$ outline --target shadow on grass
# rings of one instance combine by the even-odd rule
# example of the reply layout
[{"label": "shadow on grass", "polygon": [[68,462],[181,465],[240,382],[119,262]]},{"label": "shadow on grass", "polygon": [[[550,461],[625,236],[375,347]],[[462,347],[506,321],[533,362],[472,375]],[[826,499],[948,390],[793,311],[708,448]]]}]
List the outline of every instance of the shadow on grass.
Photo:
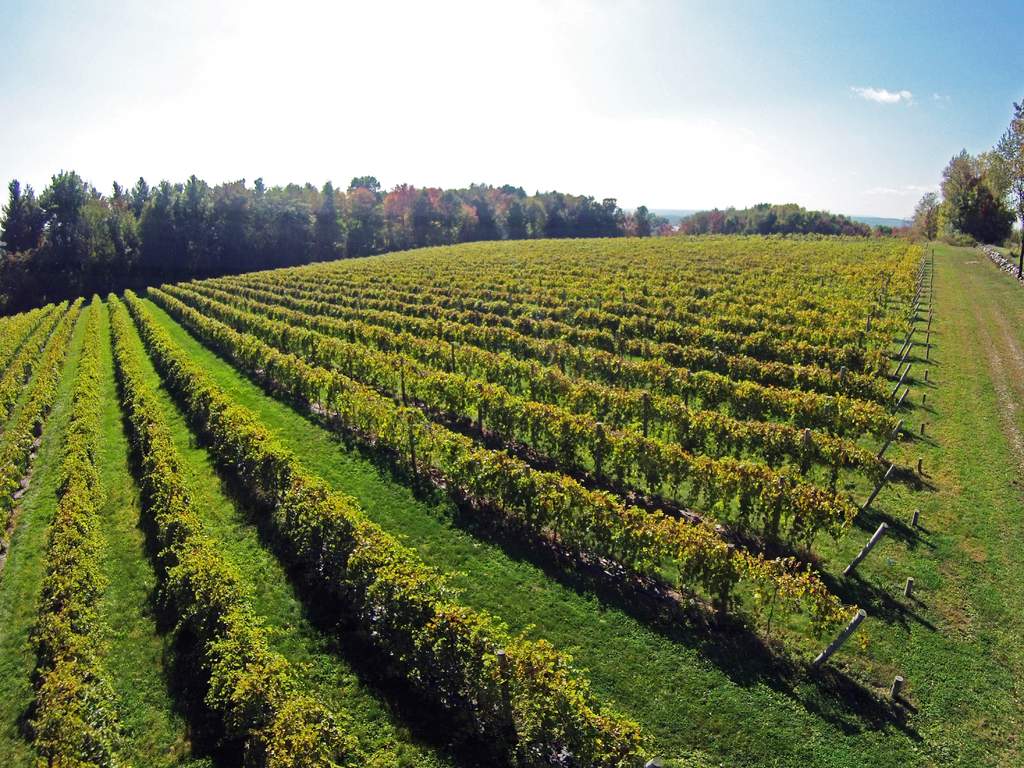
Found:
[{"label": "shadow on grass", "polygon": [[472,735],[470,723],[462,722],[457,715],[438,706],[437,700],[421,693],[399,673],[393,660],[381,651],[336,594],[324,589],[317,576],[297,562],[285,539],[272,524],[270,515],[259,511],[260,504],[229,468],[225,469],[216,459],[216,453],[211,451],[223,491],[246,522],[255,528],[262,544],[279,559],[301,605],[304,618],[323,636],[326,649],[347,663],[364,686],[384,704],[392,720],[407,729],[413,743],[433,749],[458,766],[500,765],[492,751]]},{"label": "shadow on grass", "polygon": [[857,516],[854,521],[854,526],[861,531],[869,535],[875,532],[880,524],[884,522],[887,526],[886,535],[903,543],[907,548],[912,550],[920,546],[934,550],[935,546],[930,540],[930,531],[919,524],[915,528],[906,520],[896,517],[875,503],[871,508]]},{"label": "shadow on grass", "polygon": [[914,467],[903,466],[893,464],[893,472],[890,476],[889,482],[893,484],[899,484],[913,491],[920,492],[934,492],[939,489],[929,478],[927,471],[920,475]]},{"label": "shadow on grass", "polygon": [[[477,538],[495,544],[511,559],[529,562],[554,581],[580,594],[596,596],[602,603],[644,623],[675,644],[696,650],[735,684],[746,687],[764,685],[791,698],[801,706],[848,734],[896,726],[914,741],[921,738],[902,718],[901,712],[840,671],[832,669],[810,674],[807,665],[779,653],[736,617],[714,613],[696,601],[682,601],[663,584],[635,575],[607,562],[590,559],[563,550],[549,540],[507,524],[499,513],[436,487],[435,482],[404,468],[405,460],[359,436],[342,432],[322,414],[312,413],[308,403],[296,399],[260,377],[250,376],[250,380],[302,417],[325,428],[339,444],[371,461],[382,476],[410,487],[418,497],[437,502],[450,498],[454,503],[453,524]],[[450,718],[440,723],[435,702],[386,673],[390,666],[353,628],[336,598],[329,599],[298,570],[290,575],[313,624],[340,637],[338,652],[346,657],[360,676],[398,711],[415,732],[434,744],[439,733],[452,733]],[[252,517],[267,545],[289,562],[287,549],[259,515]],[[221,477],[228,481],[227,492],[236,499],[248,499],[247,489],[235,485],[230,468]],[[451,747],[456,756],[478,754],[478,745],[455,741]]]},{"label": "shadow on grass", "polygon": [[421,473],[415,477],[392,452],[367,446],[363,439],[342,433],[324,417],[309,412],[305,405],[275,393],[302,416],[325,427],[344,450],[353,451],[372,463],[383,477],[410,487],[418,498],[429,502],[452,505],[451,523],[474,537],[500,548],[507,557],[538,567],[547,577],[581,595],[598,597],[601,603],[640,621],[674,644],[696,650],[734,683],[745,688],[763,684],[793,699],[808,710],[849,734],[895,726],[915,740],[920,738],[894,707],[842,672],[832,669],[811,673],[807,665],[780,652],[736,616],[714,611],[702,601],[682,599],[664,583],[632,573],[616,564],[565,550],[549,539],[539,539],[535,533],[510,523],[496,510],[457,496]]},{"label": "shadow on grass", "polygon": [[[187,727],[192,757],[198,760],[207,759],[220,768],[241,768],[243,761],[243,750],[240,743],[227,738],[222,721],[207,705],[205,701],[209,681],[200,674],[202,667],[202,653],[188,629],[178,627],[179,616],[175,606],[167,605],[161,598],[160,587],[165,575],[165,567],[159,555],[161,550],[157,528],[151,514],[142,514],[137,526],[142,533],[146,554],[153,562],[159,581],[148,596],[146,609],[153,619],[158,633],[170,639],[164,646],[163,661],[166,686],[176,713],[182,717]],[[138,486],[142,508],[148,512],[151,506],[151,500],[141,480],[143,473],[140,456],[133,435],[131,424],[121,408],[121,424],[130,447],[128,458],[130,471]],[[119,402],[122,395],[119,381],[117,387]]]},{"label": "shadow on grass", "polygon": [[823,573],[823,579],[831,591],[847,603],[855,603],[865,610],[870,617],[907,629],[914,623],[918,624],[933,632],[937,631],[936,626],[911,606],[924,607],[912,599],[909,604],[892,597],[899,585],[885,586],[866,580],[855,570],[849,577],[838,577]]}]

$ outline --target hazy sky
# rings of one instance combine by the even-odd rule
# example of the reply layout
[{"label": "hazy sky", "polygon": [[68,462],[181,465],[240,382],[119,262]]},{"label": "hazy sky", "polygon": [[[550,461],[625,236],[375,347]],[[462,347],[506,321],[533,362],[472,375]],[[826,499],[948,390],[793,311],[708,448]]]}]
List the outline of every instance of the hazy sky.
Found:
[{"label": "hazy sky", "polygon": [[1009,121],[1011,103],[1024,97],[1024,6],[1019,3],[868,3],[586,2],[571,0],[496,2],[206,2],[0,2],[0,181],[15,177],[41,188],[59,168],[74,169],[102,190],[137,178],[182,180],[193,172],[211,182],[262,177],[269,184],[299,181],[347,183],[353,175],[374,174],[385,184],[460,186],[476,181],[617,197],[623,206],[689,208],[789,201],[853,214],[907,215],[924,190],[935,188],[943,165],[961,147],[975,153],[991,146]]}]

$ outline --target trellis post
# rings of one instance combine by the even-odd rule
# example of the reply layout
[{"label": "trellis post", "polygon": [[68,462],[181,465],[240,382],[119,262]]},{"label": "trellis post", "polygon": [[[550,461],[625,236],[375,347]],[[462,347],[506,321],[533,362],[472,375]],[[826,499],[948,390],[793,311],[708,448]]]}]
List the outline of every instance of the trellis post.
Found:
[{"label": "trellis post", "polygon": [[850,638],[857,628],[867,615],[865,609],[859,609],[848,625],[815,659],[811,664],[812,668],[817,668],[826,661]]},{"label": "trellis post", "polygon": [[883,477],[877,484],[861,509],[861,512],[866,512],[882,488],[889,479],[896,465],[890,465]]},{"label": "trellis post", "polygon": [[864,559],[883,537],[888,528],[887,523],[882,522],[876,531],[854,559],[850,563],[844,570],[843,575],[848,576]]},{"label": "trellis post", "polygon": [[[883,455],[893,440],[897,438],[903,425],[903,421],[901,418],[895,426],[887,438],[878,452],[877,458],[881,459]],[[807,431],[805,429],[805,437]]]}]

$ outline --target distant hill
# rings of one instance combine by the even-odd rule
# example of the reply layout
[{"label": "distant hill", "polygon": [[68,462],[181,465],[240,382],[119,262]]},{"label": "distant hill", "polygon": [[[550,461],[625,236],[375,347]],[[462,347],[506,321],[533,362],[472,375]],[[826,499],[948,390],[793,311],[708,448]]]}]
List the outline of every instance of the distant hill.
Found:
[{"label": "distant hill", "polygon": [[809,210],[792,203],[782,205],[762,203],[745,209],[728,208],[697,212],[681,221],[678,227],[679,233],[692,235],[711,234],[809,234],[866,236],[872,233],[871,227],[864,223],[852,220],[846,216],[825,211]]},{"label": "distant hill", "polygon": [[686,218],[698,212],[696,209],[650,209],[654,215],[668,219],[671,224],[676,225],[684,218]]},{"label": "distant hill", "polygon": [[907,227],[911,225],[913,221],[905,219],[868,216],[850,215],[850,219],[867,224],[870,226],[886,226],[896,228],[903,227]]},{"label": "distant hill", "polygon": [[[910,226],[912,222],[908,219],[892,218],[858,215],[847,215],[849,219],[872,226],[887,226],[895,228]],[[703,209],[656,209],[651,209],[651,213],[669,220],[672,225],[678,225],[682,220],[691,216]]]}]

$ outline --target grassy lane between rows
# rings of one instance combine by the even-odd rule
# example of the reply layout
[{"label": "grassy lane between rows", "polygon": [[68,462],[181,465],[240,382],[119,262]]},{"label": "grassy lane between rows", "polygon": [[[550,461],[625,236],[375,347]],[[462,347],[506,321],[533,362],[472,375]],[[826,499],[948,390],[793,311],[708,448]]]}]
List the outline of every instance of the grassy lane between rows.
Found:
[{"label": "grassy lane between rows", "polygon": [[[1020,607],[1024,602],[1024,484],[1018,479],[1024,467],[1024,413],[1017,404],[1024,399],[1024,292],[975,250],[935,246],[934,318],[927,355],[926,321],[919,323],[910,400],[914,406],[903,415],[909,437],[890,449],[889,458],[914,469],[921,458],[924,477],[887,486],[872,507],[838,544],[820,547],[842,597],[865,607],[870,617],[851,644],[864,646],[843,651],[833,663],[884,695],[895,674],[906,679],[905,700],[900,706],[922,758],[935,765],[1014,766],[1024,764],[1024,747],[1019,736],[1024,719],[1024,653],[1019,645],[1024,628]],[[837,576],[881,522],[889,524],[889,533],[850,579]],[[908,576],[914,578],[914,594],[909,599],[902,594]],[[920,509],[920,526],[910,526],[913,510]]]},{"label": "grassy lane between rows", "polygon": [[196,444],[189,427],[145,353],[137,333],[133,330],[131,342],[143,361],[147,384],[152,387],[163,409],[162,416],[170,428],[205,533],[218,542],[226,559],[239,570],[252,592],[255,611],[267,620],[272,648],[283,655],[293,667],[303,690],[315,697],[334,712],[347,712],[351,717],[344,726],[355,734],[365,749],[387,759],[388,766],[432,768],[451,765],[448,759],[430,748],[414,743],[409,733],[399,725],[377,697],[362,684],[353,668],[339,655],[332,639],[312,625],[283,567],[263,543],[256,528],[250,524],[246,510],[237,505],[217,475],[215,463],[207,450]]},{"label": "grassy lane between rows", "polygon": [[953,646],[952,654],[932,653],[934,643],[920,624],[911,631],[909,680],[919,682],[918,698],[925,719],[921,732],[947,747],[942,756],[964,765],[1018,766],[1024,763],[1024,745],[1020,737],[1024,721],[1024,617],[1021,612],[1024,600],[1024,483],[1020,480],[1024,467],[1024,418],[1019,405],[1024,399],[1024,291],[976,250],[936,246],[936,302],[942,313],[938,325],[939,355],[931,373],[928,402],[922,418],[928,422],[926,439],[917,443],[917,452],[934,469],[926,479],[938,489],[923,508],[925,548],[930,551],[933,568],[915,602]]},{"label": "grassy lane between rows", "polygon": [[33,468],[32,483],[21,501],[21,507],[5,567],[0,576],[0,764],[6,768],[26,768],[35,765],[36,756],[29,740],[25,739],[24,722],[34,697],[30,676],[37,660],[28,640],[36,619],[39,590],[44,573],[48,530],[57,502],[56,492],[62,455],[62,435],[68,420],[72,391],[84,337],[84,317],[80,316],[71,339],[71,345],[53,407],[45,423],[41,442]]},{"label": "grassy lane between rows", "polygon": [[[106,667],[109,679],[122,705],[119,713],[125,733],[124,756],[135,764],[161,768],[193,761],[186,723],[171,695],[165,658],[169,650],[165,636],[157,631],[153,599],[157,581],[140,526],[142,511],[139,493],[131,472],[128,440],[123,427],[113,368],[108,310],[104,303],[99,337],[91,342],[101,344],[101,367],[103,374],[103,405],[101,413],[101,439],[97,457],[97,466],[105,496],[100,511],[106,543],[103,554],[104,570],[108,583],[102,606],[104,620],[111,631],[107,644]],[[206,760],[194,759],[193,766],[208,764]]]},{"label": "grassy lane between rows", "polygon": [[[373,520],[406,539],[430,565],[461,573],[455,581],[468,605],[490,611],[508,622],[514,630],[526,629],[574,655],[599,693],[636,718],[656,737],[660,752],[671,757],[696,746],[731,765],[913,765],[926,763],[911,728],[893,722],[888,707],[830,675],[821,683],[809,682],[789,667],[758,652],[758,643],[678,622],[637,620],[629,600],[595,592],[553,568],[546,570],[511,542],[502,546],[451,521],[458,516],[446,500],[422,500],[359,452],[347,449],[330,434],[288,406],[269,397],[236,370],[198,343],[156,306],[146,302],[155,317],[237,402],[253,410],[299,458],[306,468],[357,499]],[[842,697],[856,697],[852,707]]]}]

